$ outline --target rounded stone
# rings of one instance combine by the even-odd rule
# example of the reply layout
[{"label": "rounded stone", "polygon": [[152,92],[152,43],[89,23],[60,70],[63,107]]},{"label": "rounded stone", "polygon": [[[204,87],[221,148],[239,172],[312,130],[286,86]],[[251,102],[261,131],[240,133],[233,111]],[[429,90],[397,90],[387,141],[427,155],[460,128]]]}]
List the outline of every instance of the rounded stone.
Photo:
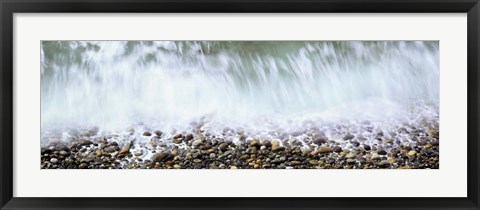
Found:
[{"label": "rounded stone", "polygon": [[192,142],[192,146],[195,148],[199,146],[202,142],[201,140],[196,140]]},{"label": "rounded stone", "polygon": [[339,153],[343,151],[343,149],[339,146],[335,146],[333,149],[334,152]]},{"label": "rounded stone", "polygon": [[88,164],[84,163],[82,163],[77,167],[80,169],[84,169],[88,168]]},{"label": "rounded stone", "polygon": [[410,150],[407,154],[408,157],[412,158],[416,155],[416,151],[412,150]]},{"label": "rounded stone", "polygon": [[320,153],[329,153],[333,152],[333,149],[328,147],[322,147],[317,151]]},{"label": "rounded stone", "polygon": [[385,150],[381,150],[377,152],[379,155],[387,155],[387,152]]},{"label": "rounded stone", "polygon": [[355,141],[353,141],[352,144],[353,146],[357,147],[361,144],[359,142]]},{"label": "rounded stone", "polygon": [[352,153],[350,153],[345,156],[345,157],[349,159],[352,159],[356,157],[356,155]]},{"label": "rounded stone", "polygon": [[351,134],[346,134],[348,135],[344,135],[346,136],[342,139],[346,140],[350,140],[354,138],[355,136]]},{"label": "rounded stone", "polygon": [[387,160],[383,160],[381,161],[377,164],[381,167],[385,167],[383,168],[390,166],[390,162]]},{"label": "rounded stone", "polygon": [[349,158],[345,161],[349,164],[354,164],[356,161],[353,159]]}]

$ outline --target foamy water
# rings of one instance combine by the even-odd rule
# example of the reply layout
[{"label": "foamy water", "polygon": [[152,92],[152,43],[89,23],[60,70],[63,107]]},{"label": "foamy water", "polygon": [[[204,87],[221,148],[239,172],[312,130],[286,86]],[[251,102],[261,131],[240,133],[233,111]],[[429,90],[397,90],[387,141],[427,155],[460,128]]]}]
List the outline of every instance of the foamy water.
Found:
[{"label": "foamy water", "polygon": [[395,128],[404,123],[417,124],[431,120],[438,122],[439,90],[439,51],[438,42],[367,42],[353,41],[331,42],[316,41],[302,42],[223,42],[211,41],[199,42],[165,41],[128,42],[124,41],[42,41],[41,66],[41,113],[42,135],[54,130],[64,130],[97,126],[104,133],[121,132],[130,127],[167,131],[174,129],[178,131],[187,130],[201,122],[204,127],[212,132],[221,132],[226,128],[240,128],[248,132],[268,136],[275,132],[287,132],[301,130],[313,125],[346,124],[360,125],[362,121],[369,120],[375,126],[386,130]]}]

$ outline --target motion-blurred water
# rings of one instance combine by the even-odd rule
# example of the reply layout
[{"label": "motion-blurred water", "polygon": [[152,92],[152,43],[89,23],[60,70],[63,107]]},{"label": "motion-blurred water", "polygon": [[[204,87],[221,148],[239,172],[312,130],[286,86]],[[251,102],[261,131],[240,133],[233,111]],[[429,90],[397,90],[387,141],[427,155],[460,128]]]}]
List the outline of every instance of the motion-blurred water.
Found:
[{"label": "motion-blurred water", "polygon": [[103,129],[120,129],[140,122],[146,125],[167,128],[184,128],[201,119],[223,127],[247,126],[261,130],[263,125],[275,123],[286,127],[292,122],[313,119],[337,120],[344,119],[372,120],[376,122],[415,119],[415,116],[437,116],[439,103],[439,46],[437,41],[363,41],[288,41],[284,42],[270,41],[204,41],[198,42],[176,41],[43,41],[41,49],[41,116],[42,130],[61,127],[74,127],[97,126]]}]

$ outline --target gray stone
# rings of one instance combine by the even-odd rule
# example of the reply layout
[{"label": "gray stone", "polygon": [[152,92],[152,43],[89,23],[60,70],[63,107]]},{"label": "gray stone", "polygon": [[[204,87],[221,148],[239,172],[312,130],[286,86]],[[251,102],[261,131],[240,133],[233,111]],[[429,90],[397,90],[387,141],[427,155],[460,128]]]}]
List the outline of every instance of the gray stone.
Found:
[{"label": "gray stone", "polygon": [[351,134],[347,134],[346,137],[345,135],[343,139],[346,140],[350,140],[354,138],[355,136]]},{"label": "gray stone", "polygon": [[390,166],[390,162],[387,160],[383,160],[381,161],[377,164],[381,167],[384,167],[385,168],[389,166]]},{"label": "gray stone", "polygon": [[77,167],[80,169],[84,169],[88,168],[88,164],[84,163],[82,163]]},{"label": "gray stone", "polygon": [[201,140],[196,140],[192,142],[192,146],[195,148],[199,146],[202,142]]}]

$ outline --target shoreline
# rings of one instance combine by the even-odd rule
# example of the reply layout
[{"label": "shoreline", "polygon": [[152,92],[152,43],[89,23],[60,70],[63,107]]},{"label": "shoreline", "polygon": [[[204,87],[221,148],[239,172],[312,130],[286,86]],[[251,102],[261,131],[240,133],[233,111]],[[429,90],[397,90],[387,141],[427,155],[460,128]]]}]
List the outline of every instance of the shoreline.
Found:
[{"label": "shoreline", "polygon": [[[219,136],[209,135],[200,129],[168,135],[160,131],[140,131],[136,137],[134,129],[129,129],[129,134],[132,139],[116,140],[111,135],[99,136],[94,131],[74,141],[67,142],[57,141],[41,147],[41,169],[48,169],[427,169],[439,169],[439,134],[438,129],[430,129],[425,132],[417,129],[416,133],[400,127],[397,132],[411,137],[414,141],[401,141],[397,138],[385,137],[382,131],[375,133],[377,143],[371,143],[363,139],[362,135],[347,133],[343,134],[340,140],[333,140],[322,132],[306,132],[299,135],[306,136],[303,142],[293,138],[289,140],[267,139],[260,136],[248,136],[244,134],[239,134],[239,141],[228,141],[226,136]],[[150,139],[146,142],[136,141],[138,137]]]}]

